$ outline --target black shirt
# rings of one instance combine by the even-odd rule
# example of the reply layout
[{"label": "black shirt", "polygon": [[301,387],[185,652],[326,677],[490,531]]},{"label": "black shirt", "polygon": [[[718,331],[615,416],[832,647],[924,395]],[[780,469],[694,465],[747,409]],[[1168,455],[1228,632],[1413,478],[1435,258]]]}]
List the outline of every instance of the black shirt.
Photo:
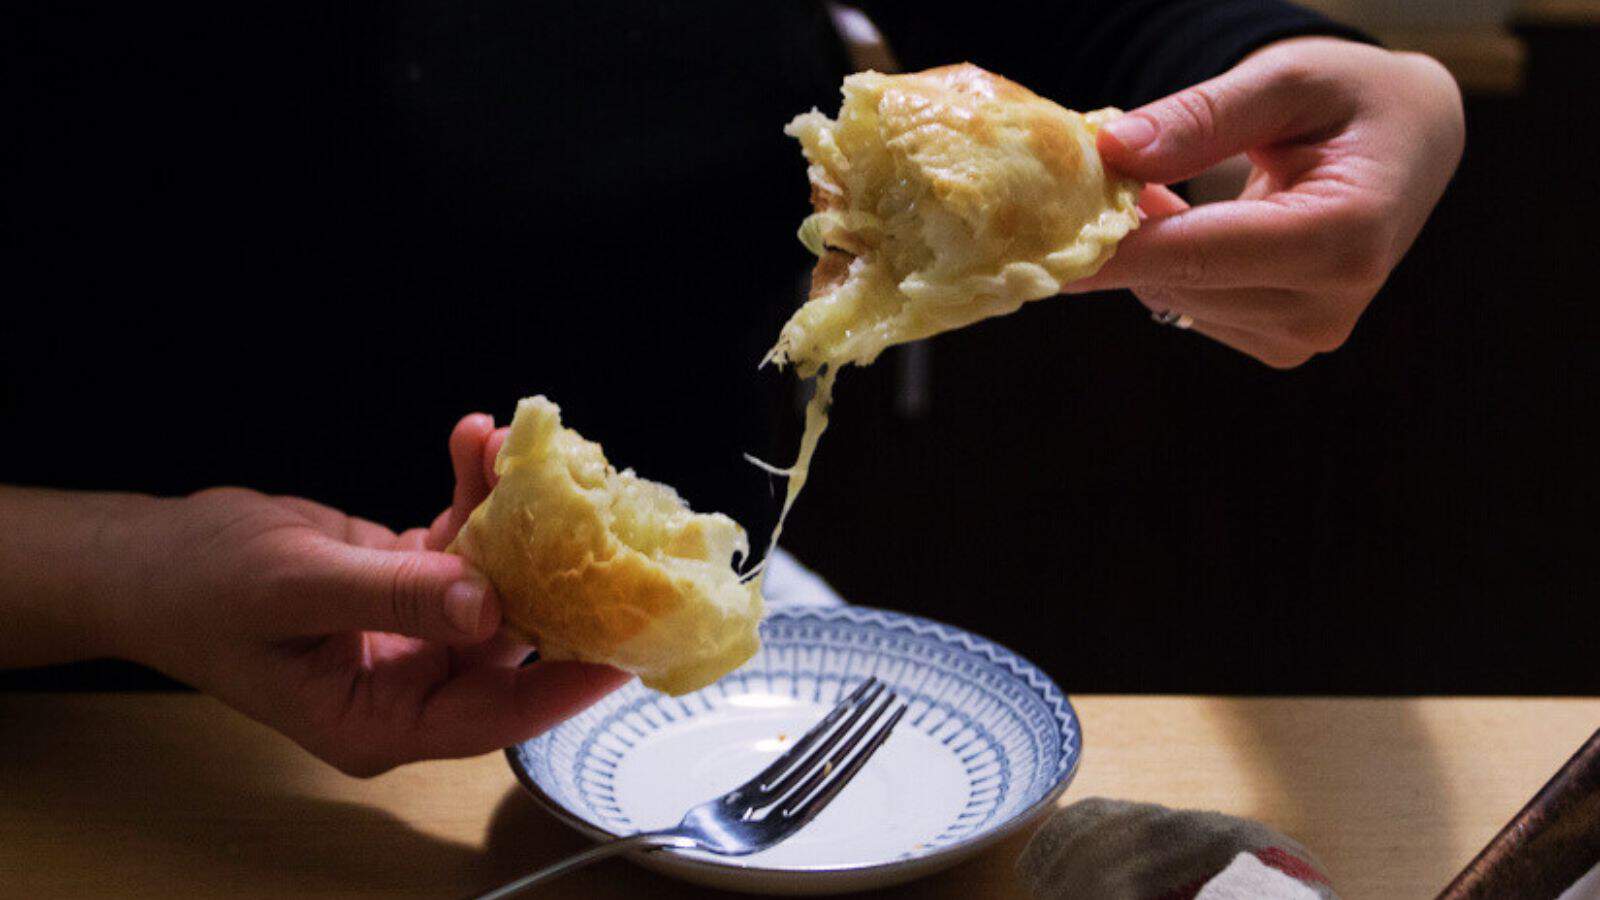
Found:
[{"label": "black shirt", "polygon": [[[449,483],[441,441],[458,415],[481,408],[507,418],[516,398],[541,391],[565,406],[570,423],[605,443],[615,461],[679,486],[697,507],[736,511],[753,526],[769,516],[765,478],[740,460],[744,450],[781,459],[793,451],[771,437],[784,382],[754,368],[798,296],[809,259],[792,235],[807,206],[802,159],[781,125],[812,105],[832,111],[846,60],[820,8],[811,4],[581,2],[518,4],[405,0],[392,4],[54,4],[9,12],[21,52],[10,80],[21,104],[6,204],[6,300],[0,482],[177,493],[225,482],[306,495],[400,526],[427,520]],[[867,4],[908,69],[970,59],[1074,107],[1130,106],[1214,74],[1263,41],[1329,25],[1280,2],[1080,2],[985,5],[985,15],[946,19],[921,4]]]},{"label": "black shirt", "polygon": [[[449,496],[445,435],[460,414],[483,409],[506,421],[518,397],[542,392],[563,406],[569,424],[604,444],[614,463],[677,486],[696,508],[731,512],[760,539],[777,508],[768,478],[741,460],[744,451],[783,463],[794,453],[791,377],[755,367],[800,296],[811,259],[793,235],[808,206],[803,160],[782,124],[813,106],[833,112],[847,61],[820,7],[809,3],[482,2],[401,0],[377,4],[21,4],[8,10],[15,155],[5,174],[3,328],[0,361],[0,482],[175,494],[223,483],[298,494],[398,527],[425,524]],[[909,70],[969,59],[1076,109],[1136,105],[1218,73],[1263,42],[1304,32],[1346,33],[1313,14],[1274,0],[1080,0],[1053,4],[989,3],[958,17],[918,4],[863,3]],[[834,476],[848,484],[849,456],[836,456]]]}]

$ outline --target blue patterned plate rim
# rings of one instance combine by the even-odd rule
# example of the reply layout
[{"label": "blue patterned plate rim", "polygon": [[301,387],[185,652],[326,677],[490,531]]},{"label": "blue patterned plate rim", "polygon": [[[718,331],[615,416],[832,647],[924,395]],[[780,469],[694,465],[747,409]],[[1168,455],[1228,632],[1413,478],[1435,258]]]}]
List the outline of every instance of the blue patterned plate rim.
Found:
[{"label": "blue patterned plate rim", "polygon": [[[933,866],[943,857],[964,856],[977,846],[985,846],[998,841],[1035,820],[1067,790],[1076,774],[1083,749],[1082,729],[1074,707],[1059,686],[1039,667],[998,643],[959,628],[920,616],[860,605],[818,606],[771,607],[762,625],[764,631],[767,623],[780,620],[794,623],[845,621],[923,636],[932,635],[945,642],[954,643],[1006,667],[1054,710],[1065,738],[1063,766],[1054,785],[1029,806],[1013,814],[1008,820],[963,840],[911,856],[870,863],[769,868],[740,865],[738,858],[706,859],[663,850],[654,855],[669,858],[674,866],[710,872],[735,870],[754,876],[780,877],[824,873],[867,873],[896,870],[910,865]],[[602,842],[625,836],[594,825],[555,800],[535,782],[517,751],[539,737],[503,750],[516,779],[538,804],[563,823],[592,840]]]}]

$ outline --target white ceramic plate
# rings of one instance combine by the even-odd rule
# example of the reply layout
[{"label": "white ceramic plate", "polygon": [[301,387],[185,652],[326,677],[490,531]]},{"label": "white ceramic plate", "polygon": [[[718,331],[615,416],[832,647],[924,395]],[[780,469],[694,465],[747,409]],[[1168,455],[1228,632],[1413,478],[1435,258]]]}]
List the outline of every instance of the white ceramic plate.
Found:
[{"label": "white ceramic plate", "polygon": [[763,648],[748,664],[704,690],[672,699],[632,683],[554,730],[506,751],[516,775],[542,804],[579,831],[597,840],[675,825],[686,809],[729,790],[760,771],[860,681],[875,674],[909,702],[908,712],[893,735],[841,795],[807,827],[774,849],[736,859],[695,851],[662,851],[635,856],[643,865],[698,883],[727,889],[794,894],[822,894],[890,885],[945,868],[1038,818],[1067,787],[1081,755],[1081,736],[1075,712],[1058,687],[1033,664],[984,638],[929,620],[863,606],[780,609],[762,623]]}]

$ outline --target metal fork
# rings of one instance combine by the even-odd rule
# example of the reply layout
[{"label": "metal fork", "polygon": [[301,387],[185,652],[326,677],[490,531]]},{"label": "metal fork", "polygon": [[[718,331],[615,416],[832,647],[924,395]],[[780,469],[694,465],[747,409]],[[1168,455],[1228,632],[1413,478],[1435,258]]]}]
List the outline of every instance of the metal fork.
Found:
[{"label": "metal fork", "polygon": [[621,837],[538,871],[481,896],[478,900],[494,900],[510,896],[602,859],[633,850],[698,849],[729,856],[744,856],[772,847],[796,833],[827,807],[883,744],[908,708],[874,676],[857,687],[781,756],[753,778],[729,792],[689,810],[676,827]]}]

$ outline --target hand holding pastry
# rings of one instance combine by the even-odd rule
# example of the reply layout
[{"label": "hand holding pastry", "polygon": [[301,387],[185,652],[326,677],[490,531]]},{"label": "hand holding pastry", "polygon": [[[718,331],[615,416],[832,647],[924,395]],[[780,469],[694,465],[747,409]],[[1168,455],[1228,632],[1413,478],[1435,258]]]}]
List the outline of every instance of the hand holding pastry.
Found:
[{"label": "hand holding pastry", "polygon": [[1158,186],[1186,179],[1235,154],[1248,153],[1254,168],[1239,199],[1190,209],[1168,190],[1148,187],[1140,202],[1150,219],[1128,236],[1099,274],[1066,287],[1068,293],[1129,287],[1150,310],[1191,316],[1194,329],[1276,367],[1291,367],[1343,344],[1370,301],[1414,240],[1454,171],[1463,149],[1464,129],[1460,93],[1448,73],[1432,59],[1329,38],[1296,38],[1267,46],[1225,74],[1129,113],[1102,129],[1097,144],[1109,168]]},{"label": "hand holding pastry", "polygon": [[501,603],[493,588],[463,558],[442,551],[490,489],[492,458],[501,438],[486,415],[462,419],[449,439],[456,481],[455,502],[428,528],[399,533],[301,498],[277,497],[235,488],[210,490],[179,500],[152,500],[119,529],[131,551],[121,557],[140,568],[102,619],[110,625],[104,651],[153,666],[208,692],[278,730],[347,773],[367,776],[415,759],[475,755],[528,739],[621,685],[626,675],[606,666],[551,661],[518,668],[529,648],[500,633]]}]

